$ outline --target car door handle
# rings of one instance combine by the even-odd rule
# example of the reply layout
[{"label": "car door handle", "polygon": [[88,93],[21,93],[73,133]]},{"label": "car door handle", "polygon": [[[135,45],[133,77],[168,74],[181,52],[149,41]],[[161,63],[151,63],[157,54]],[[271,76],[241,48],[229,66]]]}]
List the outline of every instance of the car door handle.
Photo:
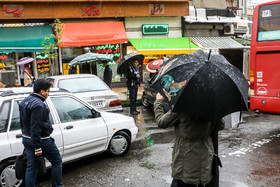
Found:
[{"label": "car door handle", "polygon": [[22,138],[22,134],[18,134],[17,133],[16,138]]},{"label": "car door handle", "polygon": [[66,130],[71,129],[74,127],[71,125],[65,127]]}]

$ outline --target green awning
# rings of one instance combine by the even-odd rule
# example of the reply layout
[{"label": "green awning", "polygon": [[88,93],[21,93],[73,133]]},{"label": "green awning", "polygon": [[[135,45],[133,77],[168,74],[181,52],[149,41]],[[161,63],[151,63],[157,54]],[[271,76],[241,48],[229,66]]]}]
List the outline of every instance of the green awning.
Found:
[{"label": "green awning", "polygon": [[[42,41],[43,41],[45,37],[50,37],[51,34],[53,34],[51,26],[34,26],[32,27],[1,27],[0,30],[0,52],[40,52],[44,51],[44,49],[42,45]],[[55,45],[55,42],[53,38],[51,38],[51,42]]]},{"label": "green awning", "polygon": [[200,47],[199,47],[190,41],[188,37],[182,37],[180,38],[134,38],[129,39],[132,45],[136,48],[138,53],[140,53],[144,55],[150,55],[169,54],[178,54],[189,53],[200,49]]}]

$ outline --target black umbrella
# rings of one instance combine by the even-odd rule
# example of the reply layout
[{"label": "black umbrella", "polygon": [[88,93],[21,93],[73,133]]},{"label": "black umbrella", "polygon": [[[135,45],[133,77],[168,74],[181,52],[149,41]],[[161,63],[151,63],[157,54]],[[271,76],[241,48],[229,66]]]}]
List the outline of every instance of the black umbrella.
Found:
[{"label": "black umbrella", "polygon": [[244,76],[237,68],[232,65],[221,55],[212,55],[208,61],[208,54],[200,50],[195,52],[187,54],[177,55],[165,62],[163,67],[160,68],[159,76],[151,86],[163,95],[166,99],[174,112],[184,112],[197,115],[206,118],[210,120],[215,121],[231,113],[243,110],[247,110],[248,89],[249,87],[248,83]]},{"label": "black umbrella", "polygon": [[120,74],[126,74],[127,70],[131,63],[132,62],[133,62],[135,58],[139,63],[142,66],[143,65],[144,55],[137,53],[131,53],[127,55],[122,59],[121,60],[118,65],[117,69],[117,73]]}]

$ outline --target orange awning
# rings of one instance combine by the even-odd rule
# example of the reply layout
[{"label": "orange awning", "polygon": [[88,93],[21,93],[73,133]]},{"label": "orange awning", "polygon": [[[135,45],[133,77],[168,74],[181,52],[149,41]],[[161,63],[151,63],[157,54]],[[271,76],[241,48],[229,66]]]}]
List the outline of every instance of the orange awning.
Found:
[{"label": "orange awning", "polygon": [[59,46],[62,47],[70,47],[85,46],[98,45],[109,44],[126,43],[128,42],[123,22],[87,22],[85,23],[65,23],[64,22],[65,26],[63,30],[63,35],[62,39],[63,43]]}]

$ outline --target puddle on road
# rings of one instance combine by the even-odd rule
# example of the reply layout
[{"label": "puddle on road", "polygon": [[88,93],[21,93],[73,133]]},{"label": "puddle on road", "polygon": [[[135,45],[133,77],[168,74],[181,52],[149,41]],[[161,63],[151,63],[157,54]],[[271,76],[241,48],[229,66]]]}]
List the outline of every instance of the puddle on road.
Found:
[{"label": "puddle on road", "polygon": [[[275,138],[279,138],[280,136],[280,132],[279,134],[273,135],[272,134],[269,138],[263,139],[260,141],[255,142],[251,144],[246,148],[240,148],[240,149],[233,152],[228,153],[228,157],[229,156],[234,156],[239,157],[243,155],[245,155],[249,152],[252,152],[254,149],[262,147],[262,145],[266,144],[270,142]],[[220,156],[225,158],[227,155],[222,155]]]}]

